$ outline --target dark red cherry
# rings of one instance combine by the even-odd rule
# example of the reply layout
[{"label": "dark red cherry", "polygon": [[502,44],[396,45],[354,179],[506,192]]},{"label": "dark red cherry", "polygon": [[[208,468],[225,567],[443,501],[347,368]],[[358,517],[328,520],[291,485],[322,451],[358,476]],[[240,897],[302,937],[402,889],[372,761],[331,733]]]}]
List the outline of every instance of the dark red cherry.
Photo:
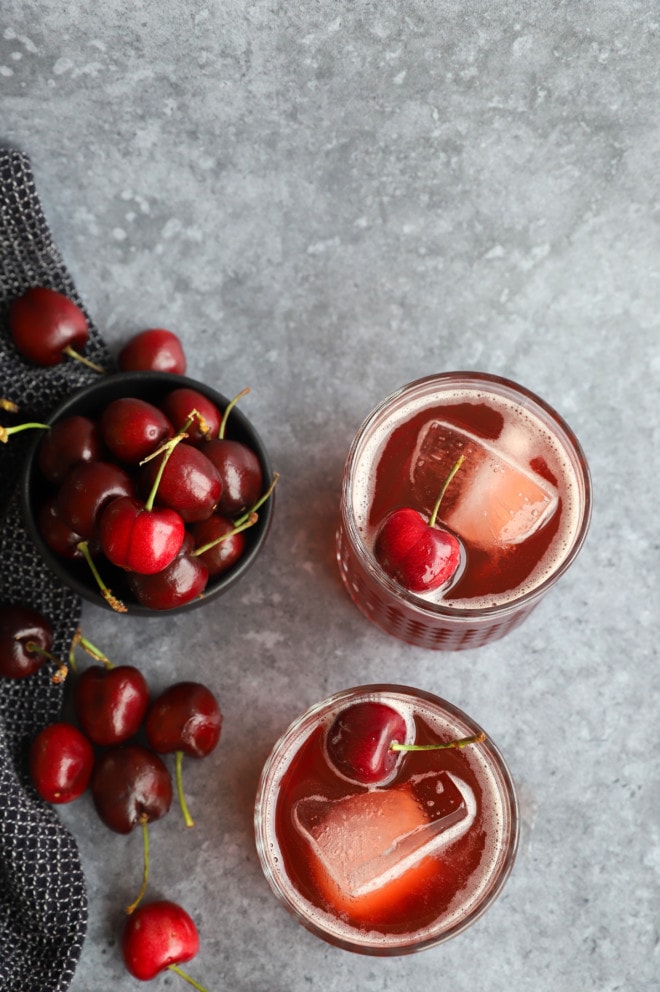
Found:
[{"label": "dark red cherry", "polygon": [[73,801],[83,794],[88,787],[94,763],[94,749],[87,737],[75,726],[67,722],[56,722],[45,727],[39,732],[32,742],[29,753],[29,770],[34,787],[44,800],[53,804],[63,804]]},{"label": "dark red cherry", "polygon": [[118,365],[121,371],[156,371],[182,375],[186,372],[187,362],[180,339],[172,332],[165,329],[155,328],[145,330],[134,335],[121,349],[118,356]]},{"label": "dark red cherry", "polygon": [[120,497],[109,502],[101,514],[98,526],[99,539],[102,551],[112,563],[128,571],[148,575],[162,571],[177,555],[183,542],[185,526],[181,516],[175,511],[165,507],[149,508],[138,499],[130,497]]},{"label": "dark red cherry", "polygon": [[[201,451],[187,443],[179,443],[172,451],[161,477],[156,499],[157,504],[168,507],[178,512],[186,523],[190,523],[206,519],[212,514],[222,493],[222,482],[216,469]],[[139,485],[142,492],[151,490],[155,482],[159,468],[159,459],[156,458],[146,464],[141,471]]]},{"label": "dark red cherry", "polygon": [[107,447],[115,458],[129,465],[136,465],[154,451],[174,433],[171,423],[160,409],[151,403],[135,397],[121,397],[108,404],[101,415],[100,424],[101,433]]},{"label": "dark red cherry", "polygon": [[376,701],[363,701],[352,705],[340,712],[326,733],[326,749],[329,760],[341,774],[353,781],[365,784],[376,784],[388,778],[397,763],[399,754],[390,748],[391,742],[405,743],[407,732],[406,722],[402,715],[390,706]]},{"label": "dark red cherry", "polygon": [[0,606],[0,677],[23,678],[35,673],[43,664],[52,648],[53,634],[51,623],[40,612],[26,605],[15,604]]},{"label": "dark red cherry", "polygon": [[144,676],[136,667],[129,665],[106,666],[102,665],[90,665],[76,680],[74,694],[74,708],[80,726],[94,743],[105,746],[122,743],[137,734],[147,711],[149,702],[149,689]]},{"label": "dark red cherry", "polygon": [[218,702],[212,691],[200,682],[185,681],[170,685],[154,700],[149,709],[145,724],[145,731],[149,745],[158,753],[172,753],[179,751],[196,758],[201,758],[211,753],[217,745],[221,736],[222,716]]},{"label": "dark red cherry", "polygon": [[62,519],[58,510],[56,497],[51,496],[44,501],[38,511],[37,518],[37,527],[46,545],[55,553],[70,560],[79,559],[83,557],[78,547],[82,537],[71,529]]},{"label": "dark red cherry", "polygon": [[446,530],[430,525],[422,514],[411,508],[402,508],[393,511],[386,516],[378,531],[373,553],[384,571],[411,592],[423,592],[436,589],[445,584],[455,573],[460,562],[460,544],[456,537]]},{"label": "dark red cherry", "polygon": [[54,424],[45,435],[39,446],[37,457],[38,467],[45,478],[52,483],[59,485],[71,468],[78,463],[102,459],[104,450],[100,431],[97,423],[88,417],[80,415],[73,415],[64,418]]},{"label": "dark red cherry", "polygon": [[18,350],[28,361],[41,366],[53,366],[59,364],[67,355],[91,365],[98,371],[102,371],[78,353],[88,343],[89,333],[88,322],[83,312],[74,302],[64,295],[46,287],[34,287],[29,289],[10,306],[9,325],[13,340]]},{"label": "dark red cherry", "polygon": [[[128,972],[138,980],[147,981],[152,979],[165,969],[191,960],[199,951],[199,935],[194,922],[188,913],[176,903],[165,899],[141,904],[125,921],[121,943],[123,959]],[[195,981],[195,987],[203,992],[203,987]]]},{"label": "dark red cherry", "polygon": [[90,784],[94,804],[100,819],[113,831],[124,834],[128,833],[137,825],[159,819],[169,811],[172,799],[172,781],[168,770],[161,758],[149,749],[137,744],[125,744],[108,748],[97,757]]},{"label": "dark red cherry", "polygon": [[63,521],[75,532],[85,539],[94,539],[101,511],[111,500],[120,496],[134,496],[134,486],[127,472],[119,466],[110,462],[100,461],[91,461],[78,464],[71,469],[62,483],[57,495],[57,509]]},{"label": "dark red cherry", "polygon": [[130,589],[140,604],[153,610],[166,610],[173,609],[191,602],[202,595],[208,583],[209,573],[206,564],[193,554],[181,553],[161,572],[151,575],[142,575],[135,573],[128,573],[127,578]]},{"label": "dark red cherry", "polygon": [[204,445],[202,450],[214,465],[218,472],[222,483],[222,494],[217,506],[219,512],[227,516],[234,516],[251,507],[257,502],[261,494],[263,485],[263,475],[260,462],[254,451],[244,444],[236,440],[215,438]]},{"label": "dark red cherry", "polygon": [[[214,513],[210,518],[204,521],[191,525],[190,530],[195,543],[195,548],[198,550],[212,543],[214,545],[197,556],[207,566],[209,577],[214,578],[224,573],[239,561],[245,550],[246,540],[244,531],[236,531],[233,521]],[[221,536],[223,540],[218,541]]]},{"label": "dark red cherry", "polygon": [[[217,435],[221,424],[222,416],[217,406],[207,397],[199,391],[189,387],[180,387],[169,392],[162,401],[161,408],[172,424],[176,432],[185,429],[191,444],[199,443],[208,437]],[[186,427],[194,411],[201,416],[201,420],[196,415],[190,426]]]},{"label": "dark red cherry", "polygon": [[424,592],[438,589],[447,582],[457,571],[461,558],[461,547],[457,538],[450,532],[436,525],[440,503],[450,482],[464,460],[462,455],[453,466],[444,483],[428,522],[420,512],[408,507],[393,510],[385,517],[378,530],[374,547],[374,555],[384,571],[411,592]]}]

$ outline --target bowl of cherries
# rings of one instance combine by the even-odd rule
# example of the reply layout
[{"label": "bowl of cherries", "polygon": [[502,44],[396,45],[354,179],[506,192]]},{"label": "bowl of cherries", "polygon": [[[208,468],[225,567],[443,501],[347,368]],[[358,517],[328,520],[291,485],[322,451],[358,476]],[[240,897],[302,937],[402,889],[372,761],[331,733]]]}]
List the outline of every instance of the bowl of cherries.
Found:
[{"label": "bowl of cherries", "polygon": [[210,602],[238,582],[259,555],[269,530],[273,509],[274,474],[264,444],[238,403],[247,390],[230,400],[206,385],[178,373],[139,370],[107,374],[68,397],[48,418],[44,430],[37,431],[26,458],[22,487],[26,525],[44,560],[63,582],[90,602],[121,613],[149,615],[178,612]]}]

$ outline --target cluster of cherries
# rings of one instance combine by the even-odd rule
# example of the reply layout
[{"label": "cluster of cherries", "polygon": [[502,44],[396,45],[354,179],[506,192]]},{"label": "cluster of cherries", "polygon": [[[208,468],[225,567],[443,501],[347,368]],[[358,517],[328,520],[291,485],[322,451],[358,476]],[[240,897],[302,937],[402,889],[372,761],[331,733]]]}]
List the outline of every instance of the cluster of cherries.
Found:
[{"label": "cluster of cherries", "polygon": [[[203,392],[182,384],[154,402],[127,395],[111,401],[97,416],[68,415],[51,426],[33,423],[0,429],[0,440],[26,427],[48,429],[38,451],[37,465],[48,490],[37,510],[37,525],[44,541],[54,553],[67,560],[85,559],[106,601],[119,612],[127,610],[123,601],[112,593],[98,565],[104,561],[119,569],[123,584],[139,604],[155,611],[177,608],[203,595],[208,583],[234,567],[247,550],[245,531],[258,521],[257,511],[270,496],[277,474],[265,492],[261,462],[251,446],[226,436],[227,420],[238,399],[249,391],[244,389],[222,411]],[[88,322],[79,307],[65,296],[45,287],[34,287],[17,299],[10,310],[10,329],[17,348],[31,361],[48,366],[69,357],[85,360],[80,351],[88,340]],[[149,370],[183,374],[187,365],[181,342],[171,331],[151,328],[132,337],[118,354],[120,371]]]},{"label": "cluster of cherries", "polygon": [[[142,885],[136,899],[128,908],[122,941],[125,964],[132,975],[145,981],[169,966],[197,988],[203,989],[178,967],[197,953],[200,939],[194,922],[182,907],[166,899],[142,903],[149,877],[149,848],[146,825],[163,817],[170,809],[175,788],[163,755],[174,755],[176,790],[186,826],[194,826],[183,791],[182,765],[184,756],[203,758],[215,750],[221,735],[222,715],[216,696],[203,683],[187,681],[173,683],[152,700],[145,676],[133,665],[115,665],[78,631],[65,662],[52,655],[53,630],[50,622],[39,611],[25,605],[0,606],[0,677],[27,678],[47,663],[55,665],[54,680],[60,681],[73,670],[72,719],[61,719],[42,728],[31,743],[28,758],[31,780],[38,794],[50,804],[70,803],[89,789],[98,817],[111,830],[126,835],[138,826],[143,830],[144,866]],[[74,654],[79,645],[96,661],[79,673]]]}]

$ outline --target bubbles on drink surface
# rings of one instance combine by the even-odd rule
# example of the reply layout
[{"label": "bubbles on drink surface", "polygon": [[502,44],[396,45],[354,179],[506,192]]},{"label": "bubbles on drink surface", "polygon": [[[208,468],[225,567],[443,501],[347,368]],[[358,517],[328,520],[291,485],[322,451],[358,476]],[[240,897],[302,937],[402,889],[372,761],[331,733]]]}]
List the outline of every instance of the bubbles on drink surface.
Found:
[{"label": "bubbles on drink surface", "polygon": [[492,550],[523,542],[550,520],[558,505],[558,494],[555,487],[527,467],[533,453],[523,431],[512,425],[505,427],[497,442],[497,448],[474,434],[444,421],[434,419],[427,422],[419,432],[410,467],[410,482],[419,506],[430,513],[437,497],[437,493],[452,466],[462,454],[466,459],[446,496],[442,511],[443,522],[463,539],[482,548]]}]

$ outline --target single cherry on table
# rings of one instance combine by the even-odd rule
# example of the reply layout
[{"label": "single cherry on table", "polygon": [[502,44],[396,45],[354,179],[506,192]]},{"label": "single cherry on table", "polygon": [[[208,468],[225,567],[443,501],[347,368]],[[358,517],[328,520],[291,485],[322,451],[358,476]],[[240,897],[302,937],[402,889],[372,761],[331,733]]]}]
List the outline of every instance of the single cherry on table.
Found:
[{"label": "single cherry on table", "polygon": [[149,705],[149,689],[146,679],[139,669],[131,665],[115,665],[95,664],[88,667],[76,678],[74,692],[74,708],[78,722],[91,741],[100,746],[108,746],[123,743],[138,734]]},{"label": "single cherry on table", "polygon": [[52,659],[53,629],[49,620],[34,608],[22,604],[0,605],[0,676],[14,678],[25,678],[39,670],[47,659]]},{"label": "single cherry on table", "polygon": [[54,804],[66,804],[78,798],[86,791],[90,781],[94,763],[94,750],[92,744],[85,734],[74,725],[65,721],[58,721],[44,727],[33,740],[29,752],[29,769],[32,782],[40,796],[47,802]]},{"label": "single cherry on table", "polygon": [[201,992],[205,992],[204,988],[181,970],[180,965],[192,959],[199,951],[199,936],[197,928],[191,916],[180,905],[168,899],[144,903],[129,916],[124,925],[121,944],[123,957],[126,968],[133,977],[145,981],[155,978],[159,973],[169,968]]},{"label": "single cherry on table", "polygon": [[137,333],[126,342],[118,354],[118,365],[121,371],[156,371],[182,375],[186,372],[187,362],[183,347],[177,335],[171,331],[161,328],[150,328]]}]

